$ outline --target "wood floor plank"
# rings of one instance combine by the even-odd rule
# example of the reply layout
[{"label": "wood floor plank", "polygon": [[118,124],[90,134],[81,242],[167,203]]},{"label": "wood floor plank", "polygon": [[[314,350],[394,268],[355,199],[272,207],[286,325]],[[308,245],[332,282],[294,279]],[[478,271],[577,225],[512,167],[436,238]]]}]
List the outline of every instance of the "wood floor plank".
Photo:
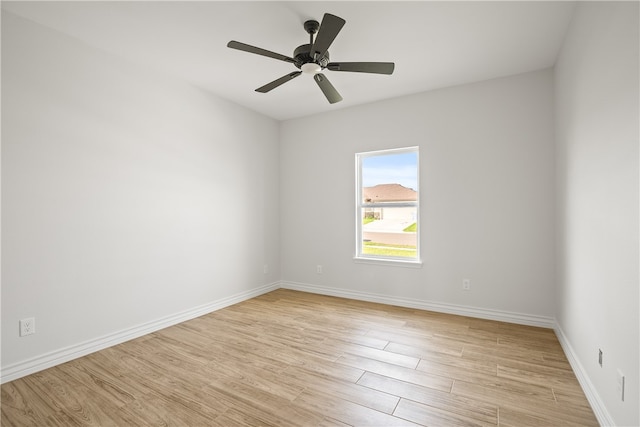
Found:
[{"label": "wood floor plank", "polygon": [[114,402],[121,406],[136,400],[136,397],[131,390],[117,381],[113,381],[108,378],[95,373],[88,369],[85,369],[83,364],[75,361],[71,361],[57,367],[59,370],[77,383],[100,395],[101,399],[106,399]]},{"label": "wood floor plank", "polygon": [[561,389],[565,388],[574,389],[580,386],[572,371],[539,365],[540,364],[529,364],[521,362],[503,362],[498,365],[497,373],[499,377],[508,378],[526,383],[544,386],[549,386],[555,389]]},{"label": "wood floor plank", "polygon": [[191,405],[183,405],[181,401],[174,399],[170,396],[158,396],[152,393],[144,396],[120,409],[121,417],[127,421],[115,425],[134,425],[139,424],[142,419],[145,425],[158,425],[162,426],[179,425],[191,426],[204,425],[211,425],[220,414],[216,411],[204,410],[194,410]]},{"label": "wood floor plank", "polygon": [[376,349],[364,346],[356,345],[352,345],[343,348],[343,352],[346,353],[363,357],[411,369],[415,369],[420,361],[420,358],[401,354],[383,350]]},{"label": "wood floor plank", "polygon": [[127,425],[226,426],[344,426],[459,425],[513,426],[542,425],[597,426],[597,421],[552,330],[280,289],[240,303],[2,385],[0,421],[3,426],[120,426]]},{"label": "wood floor plank", "polygon": [[471,382],[483,383],[487,381],[487,378],[492,378],[497,376],[496,366],[488,366],[494,370],[487,369],[482,365],[477,370],[478,363],[470,363],[466,361],[457,364],[453,363],[446,364],[422,358],[416,370],[452,380],[461,380]]},{"label": "wood floor plank", "polygon": [[325,343],[334,341],[339,342],[350,344],[356,344],[377,349],[382,350],[389,344],[389,341],[368,336],[364,335],[352,335],[341,333],[331,334],[331,338],[327,339]]},{"label": "wood floor plank", "polygon": [[359,367],[367,371],[390,377],[399,380],[443,391],[450,392],[453,381],[449,379],[419,371],[363,357],[346,354],[335,363],[344,364],[348,366]]},{"label": "wood floor plank", "polygon": [[436,390],[372,373],[366,372],[358,382],[358,384],[388,393],[394,395],[457,415],[462,419],[474,420],[476,422],[491,425],[497,425],[497,415],[498,409],[497,405],[490,404],[474,399]]},{"label": "wood floor plank", "polygon": [[575,425],[597,425],[597,422],[591,410],[586,408],[576,408],[567,404],[560,405],[556,401],[552,390],[537,386],[528,387],[516,381],[503,382],[502,379],[497,379],[494,384],[486,384],[469,383],[462,381],[456,381],[451,393],[469,397],[489,403],[498,405],[500,413],[506,408],[510,411],[520,414],[524,417],[531,417],[546,420],[547,425],[564,424]]},{"label": "wood floor plank", "polygon": [[331,414],[331,418],[335,419],[346,424],[354,426],[386,427],[391,426],[418,426],[420,425],[373,409],[320,392],[311,390],[306,391],[297,398],[295,403],[303,407],[309,408],[320,413]]},{"label": "wood floor plank", "polygon": [[477,359],[461,358],[461,352],[448,352],[441,346],[430,345],[426,344],[414,345],[400,344],[391,341],[385,348],[386,351],[397,353],[419,358],[421,360],[419,365],[426,361],[457,367],[465,368],[465,367],[482,372],[489,373],[497,373],[497,362]]},{"label": "wood floor plank", "polygon": [[531,363],[537,363],[544,364],[545,362],[542,352],[532,351],[527,351],[522,349],[512,348],[505,346],[498,346],[498,344],[480,346],[473,344],[465,344],[461,356],[462,358],[473,360],[483,360],[497,363],[496,364],[505,359]]},{"label": "wood floor plank", "polygon": [[538,411],[527,408],[517,407],[509,405],[503,405],[500,407],[499,422],[499,426],[520,427],[525,427],[529,426],[534,427],[562,426],[583,427],[595,427],[599,426],[594,417],[584,417],[574,414],[568,414],[561,410],[552,411],[548,407]]},{"label": "wood floor plank", "polygon": [[318,427],[351,427],[351,425],[342,422],[337,420],[330,417],[325,417],[325,419],[323,419],[323,421],[318,424]]},{"label": "wood floor plank", "polygon": [[388,393],[384,390],[380,390],[364,387],[356,382],[343,381],[330,378],[307,371],[298,367],[293,367],[285,373],[296,378],[302,383],[306,384],[306,390],[313,390],[317,392],[327,393],[333,396],[385,413],[391,414],[399,401],[399,397]]},{"label": "wood floor plank", "polygon": [[[79,427],[83,425],[78,422],[62,411],[58,411],[47,417],[45,424],[40,424],[37,426],[66,427]],[[0,424],[4,426],[12,424],[4,424],[4,422]]]},{"label": "wood floor plank", "polygon": [[327,363],[326,360],[309,356],[302,362],[295,361],[290,364],[291,367],[299,367],[311,372],[334,378],[340,380],[350,381],[355,383],[362,375],[365,371],[363,369],[356,367],[334,363]]},{"label": "wood floor plank", "polygon": [[223,414],[237,420],[253,418],[262,421],[257,425],[298,426],[314,420],[318,421],[324,418],[324,414],[314,412],[298,405],[293,405],[292,401],[262,389],[255,389],[250,383],[236,380],[227,380],[210,385],[230,408]]},{"label": "wood floor plank", "polygon": [[464,347],[464,343],[458,341],[434,336],[422,331],[418,332],[405,330],[396,332],[383,330],[372,330],[366,335],[387,340],[394,345],[403,345],[420,349],[427,349],[431,352],[441,352],[447,354],[458,356],[462,354]]},{"label": "wood floor plank", "polygon": [[562,352],[558,353],[554,352],[553,354],[549,353],[542,353],[542,362],[548,366],[556,367],[562,369],[572,370],[571,366],[568,361],[564,353]]},{"label": "wood floor plank", "polygon": [[[259,415],[240,411],[232,407],[227,413],[221,415],[212,422],[210,426],[229,427],[237,426],[236,427],[256,426],[267,427],[279,427],[279,424],[275,421],[266,421],[265,418]],[[266,418],[272,418],[271,416]]]},{"label": "wood floor plank", "polygon": [[577,387],[573,389],[564,388],[560,389],[553,389],[554,396],[561,407],[567,407],[567,409],[571,409],[576,408],[580,412],[584,412],[589,413],[590,409],[590,406],[587,399],[582,390]]},{"label": "wood floor plank", "polygon": [[120,409],[124,405],[120,402],[108,399],[101,399],[99,395],[89,387],[72,379],[58,368],[54,367],[43,372],[36,373],[27,378],[28,383],[35,392],[47,402],[47,406],[55,409],[54,413],[57,415],[63,413],[78,424],[92,426],[107,426],[124,425],[128,419],[121,417]]},{"label": "wood floor plank", "polygon": [[239,417],[232,411],[229,415],[225,414],[220,415],[211,422],[207,427],[243,427],[250,426],[265,425],[258,420],[253,417],[249,420],[247,420],[248,414],[241,414],[240,419],[236,419]]},{"label": "wood floor plank", "polygon": [[523,383],[518,381],[491,376],[478,375],[470,381],[455,380],[451,392],[457,394],[471,397],[475,397],[486,402],[498,404],[502,402],[524,402],[531,405],[546,404],[551,405],[556,403],[551,387],[546,387]]},{"label": "wood floor plank", "polygon": [[393,414],[396,416],[411,421],[421,425],[432,426],[470,427],[481,427],[492,424],[484,424],[476,420],[464,417],[454,413],[429,406],[413,401],[402,398]]},{"label": "wood floor plank", "polygon": [[22,425],[27,426],[38,426],[51,424],[47,420],[49,414],[57,412],[57,408],[48,404],[38,393],[31,388],[26,381],[15,381],[2,385],[0,399],[2,406],[1,420],[0,425],[11,425],[13,417],[11,419],[9,415],[19,418]]}]

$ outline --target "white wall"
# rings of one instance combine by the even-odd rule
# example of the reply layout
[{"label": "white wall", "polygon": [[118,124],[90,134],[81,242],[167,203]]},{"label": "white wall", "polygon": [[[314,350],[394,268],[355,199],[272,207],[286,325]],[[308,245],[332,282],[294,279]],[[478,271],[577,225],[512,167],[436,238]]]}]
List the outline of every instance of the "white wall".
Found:
[{"label": "white wall", "polygon": [[[286,286],[362,296],[371,295],[453,306],[537,316],[552,321],[554,313],[554,151],[552,70],[536,72],[440,90],[283,122],[281,129],[281,231],[282,276]],[[355,263],[355,178],[354,155],[358,152],[408,146],[420,146],[421,240],[423,267],[418,269]],[[471,279],[471,292],[462,291],[462,278]],[[323,265],[323,274],[316,274],[317,264]]]},{"label": "white wall", "polygon": [[[279,280],[278,123],[166,76],[158,75],[4,11],[2,18],[2,376],[32,362],[83,349],[82,345],[179,314],[275,284]],[[18,338],[18,320],[34,316],[37,334]],[[269,274],[263,274],[263,264],[269,265]]]},{"label": "white wall", "polygon": [[[565,338],[584,375],[583,387],[593,388],[592,404],[604,424],[640,425],[639,404],[639,282],[639,126],[639,63],[638,3],[584,2],[577,7],[556,67],[556,93],[559,201],[557,319],[560,332]],[[627,377],[625,403],[617,396],[616,369],[621,369]],[[603,367],[598,366],[598,348],[603,350]]]},{"label": "white wall", "polygon": [[[439,304],[443,307],[502,313],[539,321],[558,319],[558,329],[602,408],[595,408],[601,418],[620,425],[639,425],[638,402],[638,298],[639,169],[638,152],[638,3],[580,4],[555,71],[547,70],[409,96],[279,124],[163,75],[156,74],[5,12],[2,17],[2,373],[47,357],[143,326],[265,289],[282,278],[285,285],[322,291]],[[422,269],[353,263],[355,227],[354,153],[415,145],[421,146]],[[615,370],[621,368],[627,376],[627,401],[621,404],[616,395]],[[36,317],[37,334],[22,338],[17,336],[19,318]],[[472,292],[461,291],[462,278],[471,278]],[[597,348],[605,350],[604,367],[597,366]],[[554,84],[557,150],[554,145]],[[316,274],[316,264],[323,264],[323,275]]]}]

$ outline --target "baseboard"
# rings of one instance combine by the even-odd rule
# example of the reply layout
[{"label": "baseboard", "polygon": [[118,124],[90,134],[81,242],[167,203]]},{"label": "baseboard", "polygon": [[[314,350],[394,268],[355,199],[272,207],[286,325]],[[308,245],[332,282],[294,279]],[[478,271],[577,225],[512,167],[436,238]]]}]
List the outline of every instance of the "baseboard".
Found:
[{"label": "baseboard", "polygon": [[277,289],[281,286],[277,282],[243,292],[205,304],[168,316],[94,339],[54,351],[4,367],[0,368],[0,384],[61,364],[92,353],[139,337],[188,320],[204,315]]},{"label": "baseboard", "polygon": [[555,319],[550,317],[479,308],[459,305],[397,297],[385,295],[362,292],[293,282],[280,282],[282,288],[326,295],[386,304],[405,307],[458,315],[493,320],[501,321],[505,322],[553,329],[555,325]]},{"label": "baseboard", "polygon": [[615,422],[603,403],[560,326],[551,318],[533,315],[501,311],[390,296],[294,282],[276,282],[218,300],[153,321],[64,348],[1,368],[0,373],[0,385],[8,382],[130,340],[221,309],[275,290],[281,288],[326,295],[445,313],[554,329],[565,354],[601,426],[614,426]]},{"label": "baseboard", "polygon": [[600,397],[595,387],[591,381],[586,371],[580,362],[568,339],[560,326],[556,323],[554,330],[558,339],[580,385],[598,421],[601,426],[616,426],[615,422]]}]

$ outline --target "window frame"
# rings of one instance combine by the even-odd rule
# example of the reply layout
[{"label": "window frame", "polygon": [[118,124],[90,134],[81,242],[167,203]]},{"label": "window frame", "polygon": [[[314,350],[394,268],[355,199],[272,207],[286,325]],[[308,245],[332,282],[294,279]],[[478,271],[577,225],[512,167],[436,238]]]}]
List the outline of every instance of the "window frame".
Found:
[{"label": "window frame", "polygon": [[[405,147],[355,153],[356,185],[356,197],[355,216],[356,222],[355,251],[354,262],[402,266],[419,268],[422,266],[420,246],[420,234],[421,230],[420,211],[420,192],[419,188],[420,176],[420,152],[418,146]],[[363,253],[363,213],[364,209],[376,208],[384,208],[409,207],[414,207],[416,210],[416,221],[418,225],[416,233],[416,257],[413,258],[366,254]],[[363,184],[362,169],[363,159],[371,157],[388,155],[401,154],[415,151],[416,155],[417,182],[415,190],[417,194],[416,201],[372,203],[368,203],[364,201],[363,192]]]}]

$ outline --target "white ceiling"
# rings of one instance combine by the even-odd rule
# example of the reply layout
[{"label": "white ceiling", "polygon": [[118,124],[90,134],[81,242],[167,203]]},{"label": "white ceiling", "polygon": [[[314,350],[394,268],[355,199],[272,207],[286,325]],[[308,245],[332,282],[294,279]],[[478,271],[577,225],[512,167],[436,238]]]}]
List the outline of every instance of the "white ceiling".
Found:
[{"label": "white ceiling", "polygon": [[[392,1],[313,2],[309,1],[287,2],[150,1],[136,2],[3,2],[3,9],[77,38],[87,44],[175,76],[222,97],[279,120],[283,120],[429,90],[531,71],[553,66],[574,8],[574,2],[452,2]],[[346,24],[330,48],[331,60],[337,62],[371,61],[396,62],[395,72],[392,76],[328,71],[324,72],[345,100],[331,106],[309,74],[303,75],[266,94],[258,93],[253,90],[296,69],[292,64],[227,48],[227,41],[236,40],[289,56],[297,46],[308,43],[310,38],[303,28],[303,22],[309,19],[321,20],[325,12],[342,17]]]}]

